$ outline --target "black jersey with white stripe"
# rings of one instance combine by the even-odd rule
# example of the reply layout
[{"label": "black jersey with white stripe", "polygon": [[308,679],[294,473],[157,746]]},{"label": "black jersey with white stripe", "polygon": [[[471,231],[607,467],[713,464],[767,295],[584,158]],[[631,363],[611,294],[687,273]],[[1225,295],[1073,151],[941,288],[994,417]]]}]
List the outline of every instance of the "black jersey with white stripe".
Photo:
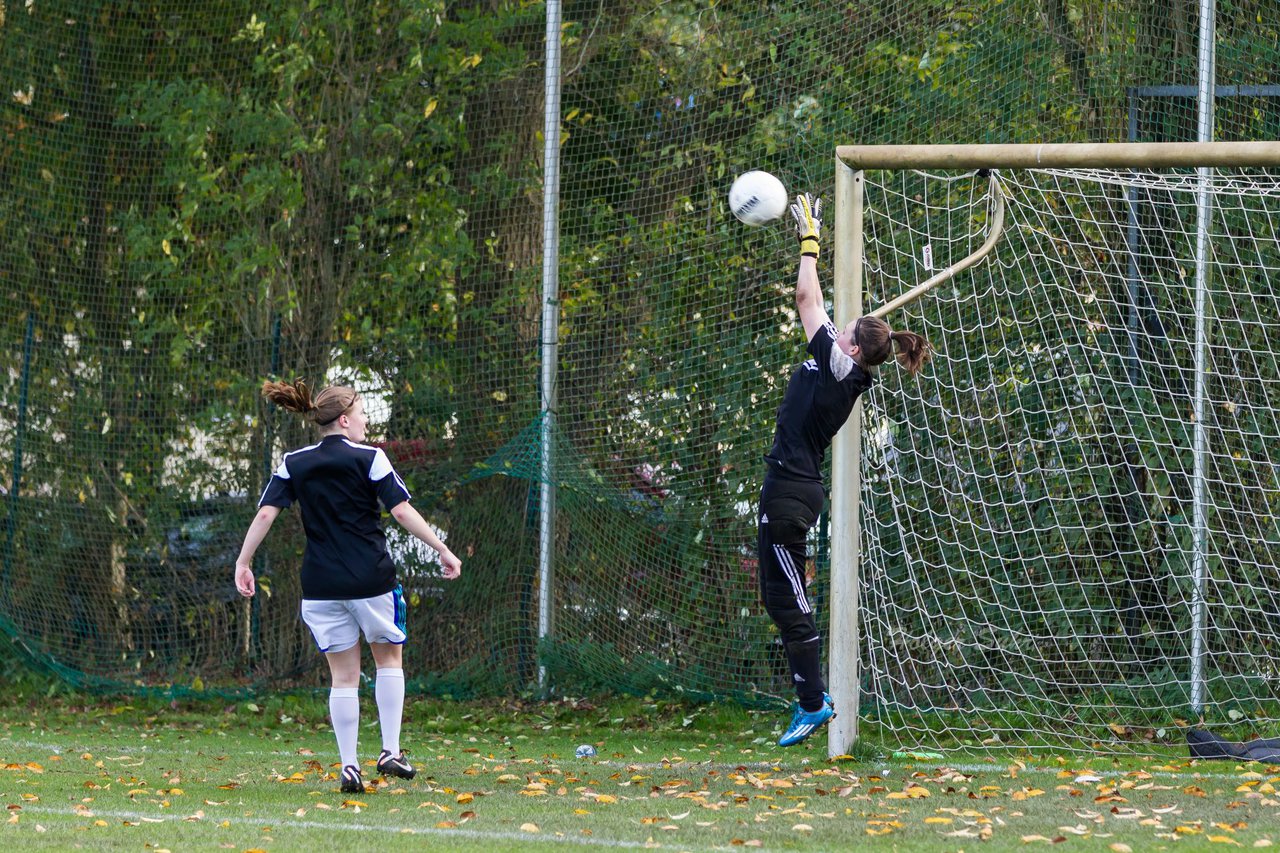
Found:
[{"label": "black jersey with white stripe", "polygon": [[328,435],[316,444],[287,453],[263,493],[258,505],[286,508],[297,501],[307,539],[300,576],[303,599],[342,600],[373,597],[392,591],[397,585],[395,567],[387,551],[385,536],[380,526],[379,501],[388,511],[411,496],[382,449],[358,444],[341,435]]},{"label": "black jersey with white stripe", "polygon": [[771,472],[788,479],[822,482],[822,469],[825,453],[835,435],[848,418],[858,397],[871,386],[874,378],[836,345],[838,333],[833,324],[827,323],[816,331],[807,348],[812,357],[803,362],[791,376],[778,412],[772,449],[764,458]]}]

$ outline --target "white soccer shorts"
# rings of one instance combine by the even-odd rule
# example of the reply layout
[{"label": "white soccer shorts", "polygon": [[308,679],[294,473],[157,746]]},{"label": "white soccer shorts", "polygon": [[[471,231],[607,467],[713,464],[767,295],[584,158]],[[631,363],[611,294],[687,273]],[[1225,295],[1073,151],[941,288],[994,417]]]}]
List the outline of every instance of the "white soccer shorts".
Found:
[{"label": "white soccer shorts", "polygon": [[348,600],[301,600],[301,614],[321,653],[341,652],[356,646],[362,630],[368,643],[384,643],[403,644],[406,640],[406,608],[401,586],[397,586],[393,591],[371,598]]}]

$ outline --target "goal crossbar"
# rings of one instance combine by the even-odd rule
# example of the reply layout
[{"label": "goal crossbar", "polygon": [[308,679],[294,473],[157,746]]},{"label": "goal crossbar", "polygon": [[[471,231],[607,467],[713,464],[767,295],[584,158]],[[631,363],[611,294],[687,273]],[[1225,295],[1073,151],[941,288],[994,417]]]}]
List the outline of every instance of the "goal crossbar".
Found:
[{"label": "goal crossbar", "polygon": [[1280,141],[1252,141],[1246,142],[996,144],[894,145],[843,145],[836,148],[837,159],[854,170],[883,169],[1074,168],[1143,168],[1280,166]]}]

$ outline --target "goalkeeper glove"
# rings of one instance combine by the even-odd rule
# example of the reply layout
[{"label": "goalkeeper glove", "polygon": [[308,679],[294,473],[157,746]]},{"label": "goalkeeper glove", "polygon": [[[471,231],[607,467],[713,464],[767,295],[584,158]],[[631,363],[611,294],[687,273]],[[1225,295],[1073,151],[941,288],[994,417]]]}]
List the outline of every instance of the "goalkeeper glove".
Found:
[{"label": "goalkeeper glove", "polygon": [[796,197],[796,202],[790,205],[790,210],[796,222],[797,235],[800,243],[801,255],[817,258],[819,254],[819,235],[821,227],[821,197],[815,200],[809,192]]}]

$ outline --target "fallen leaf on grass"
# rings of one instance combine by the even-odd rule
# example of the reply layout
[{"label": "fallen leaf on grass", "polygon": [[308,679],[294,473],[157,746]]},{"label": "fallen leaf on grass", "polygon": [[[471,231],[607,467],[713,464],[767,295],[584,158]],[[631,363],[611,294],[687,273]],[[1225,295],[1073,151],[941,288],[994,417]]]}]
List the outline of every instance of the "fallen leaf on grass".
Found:
[{"label": "fallen leaf on grass", "polygon": [[904,791],[891,792],[886,795],[886,799],[915,799],[926,798],[930,796],[930,791],[920,786],[912,785],[907,787]]}]

